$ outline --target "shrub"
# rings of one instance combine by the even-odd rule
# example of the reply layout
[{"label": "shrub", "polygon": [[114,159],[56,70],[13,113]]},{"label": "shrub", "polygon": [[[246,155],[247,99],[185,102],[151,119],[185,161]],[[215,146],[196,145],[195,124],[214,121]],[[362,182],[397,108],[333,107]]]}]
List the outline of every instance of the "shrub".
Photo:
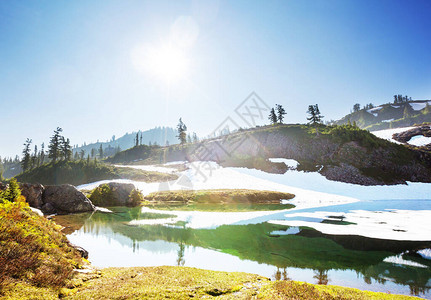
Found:
[{"label": "shrub", "polygon": [[144,198],[142,194],[139,190],[135,189],[130,193],[129,197],[130,201],[130,205],[135,206],[141,204],[144,200]]},{"label": "shrub", "polygon": [[0,196],[0,294],[8,283],[10,283],[22,280],[37,286],[61,286],[71,276],[73,269],[82,263],[79,253],[75,249],[71,247],[66,238],[60,231],[60,227],[54,223],[42,217],[31,211],[23,196],[20,195],[19,188],[17,191],[16,181],[12,180],[8,188]]}]

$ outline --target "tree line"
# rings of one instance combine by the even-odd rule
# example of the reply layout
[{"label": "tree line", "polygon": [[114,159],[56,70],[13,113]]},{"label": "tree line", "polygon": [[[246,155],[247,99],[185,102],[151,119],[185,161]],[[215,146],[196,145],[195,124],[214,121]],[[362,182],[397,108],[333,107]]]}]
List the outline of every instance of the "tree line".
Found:
[{"label": "tree line", "polygon": [[43,164],[48,160],[54,163],[59,160],[70,160],[72,156],[72,148],[70,143],[70,139],[65,137],[61,135],[62,129],[63,128],[57,127],[50,139],[47,153],[45,150],[45,144],[42,142],[40,152],[36,144],[34,147],[34,151],[32,153],[31,149],[32,139],[27,138],[24,144],[24,148],[22,152],[21,167],[24,172],[28,170],[39,166]]}]

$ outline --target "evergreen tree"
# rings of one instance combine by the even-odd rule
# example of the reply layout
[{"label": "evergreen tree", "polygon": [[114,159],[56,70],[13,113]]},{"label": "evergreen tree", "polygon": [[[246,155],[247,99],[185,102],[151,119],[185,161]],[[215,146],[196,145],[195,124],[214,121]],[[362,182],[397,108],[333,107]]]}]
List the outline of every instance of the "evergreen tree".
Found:
[{"label": "evergreen tree", "polygon": [[37,167],[39,166],[39,162],[38,149],[36,144],[34,147],[34,152],[31,158],[31,168]]},{"label": "evergreen tree", "polygon": [[94,148],[92,148],[90,154],[91,152],[91,158],[94,158],[95,157],[96,149]]},{"label": "evergreen tree", "polygon": [[74,154],[74,160],[79,160],[79,155],[77,151],[75,151]]},{"label": "evergreen tree", "polygon": [[315,125],[321,123],[321,121],[323,118],[318,107],[318,104],[314,105],[309,105],[309,107],[307,113],[311,116],[306,119],[310,122],[308,123],[311,124]]},{"label": "evergreen tree", "polygon": [[193,143],[194,143],[198,142],[198,138],[196,133],[194,131],[193,134]]},{"label": "evergreen tree", "polygon": [[21,161],[21,165],[24,172],[28,170],[30,167],[31,161],[30,150],[30,146],[32,142],[32,140],[28,138],[27,138],[25,143],[24,144],[24,148],[22,153],[23,157]]},{"label": "evergreen tree", "polygon": [[53,163],[55,163],[60,156],[61,155],[60,151],[61,143],[61,137],[60,133],[62,132],[62,129],[59,127],[58,126],[56,130],[54,130],[54,135],[51,137],[49,147],[48,145],[49,151],[49,158],[51,158]]},{"label": "evergreen tree", "polygon": [[280,124],[284,123],[283,122],[284,116],[286,114],[285,109],[281,106],[283,105],[277,104],[276,103],[277,115],[277,119]]},{"label": "evergreen tree", "polygon": [[358,112],[360,109],[360,105],[361,104],[358,103],[354,104],[353,108],[353,112]]},{"label": "evergreen tree", "polygon": [[192,143],[192,139],[190,135],[191,134],[187,134],[187,143]]},{"label": "evergreen tree", "polygon": [[142,143],[143,137],[141,132],[140,137],[140,145],[142,145]]},{"label": "evergreen tree", "polygon": [[82,149],[81,148],[80,154],[80,158],[82,161],[85,155],[85,151]]},{"label": "evergreen tree", "polygon": [[99,156],[101,160],[104,156],[104,154],[102,144],[100,144],[99,151]]},{"label": "evergreen tree", "polygon": [[138,146],[139,144],[139,133],[136,133],[135,140],[135,146]]},{"label": "evergreen tree", "polygon": [[0,191],[2,197],[0,197],[1,198],[8,201],[13,202],[21,195],[21,191],[18,184],[16,179],[14,178],[13,177],[10,181],[8,186],[6,190],[2,192]]},{"label": "evergreen tree", "polygon": [[64,160],[68,161],[71,159],[72,153],[70,142],[69,138],[65,139],[64,137],[61,137],[61,156],[62,156]]},{"label": "evergreen tree", "polygon": [[40,165],[43,165],[45,157],[45,151],[44,147],[45,147],[44,143],[41,144],[40,159]]},{"label": "evergreen tree", "polygon": [[277,122],[277,116],[275,112],[275,110],[276,109],[272,108],[269,115],[268,119],[270,120],[271,124],[276,124]]},{"label": "evergreen tree", "polygon": [[177,126],[178,136],[177,136],[179,139],[181,144],[185,144],[186,143],[186,139],[187,135],[186,133],[187,129],[187,126],[183,123],[181,117]]}]

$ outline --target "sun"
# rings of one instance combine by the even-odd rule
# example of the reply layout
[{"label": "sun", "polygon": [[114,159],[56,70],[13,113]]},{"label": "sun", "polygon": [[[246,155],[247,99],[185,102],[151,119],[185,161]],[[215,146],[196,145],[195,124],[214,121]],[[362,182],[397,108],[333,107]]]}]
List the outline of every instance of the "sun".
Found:
[{"label": "sun", "polygon": [[172,82],[176,82],[187,77],[190,67],[190,62],[184,49],[178,46],[170,44],[165,45],[160,45],[156,47],[138,47],[132,51],[132,61],[136,69],[143,71],[149,75],[163,81]]}]

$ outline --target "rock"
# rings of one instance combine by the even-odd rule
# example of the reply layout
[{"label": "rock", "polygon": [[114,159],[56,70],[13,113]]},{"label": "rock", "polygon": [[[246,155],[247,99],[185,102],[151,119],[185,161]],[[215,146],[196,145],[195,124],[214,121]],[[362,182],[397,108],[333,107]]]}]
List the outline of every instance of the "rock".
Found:
[{"label": "rock", "polygon": [[53,214],[57,212],[54,206],[50,203],[46,203],[42,205],[41,209],[44,214]]},{"label": "rock", "polygon": [[44,186],[40,184],[21,183],[23,184],[20,184],[21,192],[22,195],[25,196],[26,200],[29,204],[32,207],[37,208],[41,208],[43,204],[43,202],[42,198],[44,190]]},{"label": "rock", "polygon": [[411,138],[415,136],[422,135],[426,137],[431,137],[431,131],[430,126],[426,125],[422,125],[424,126],[419,126],[403,132],[393,134],[392,137],[395,140],[402,143],[407,143]]},{"label": "rock", "polygon": [[73,186],[68,184],[62,184],[64,185],[52,186],[46,186],[43,195],[43,202],[46,204],[50,204],[56,209],[58,213],[76,213],[81,212],[94,211],[95,207],[87,197]]},{"label": "rock", "polygon": [[114,182],[109,182],[108,185],[112,192],[113,200],[115,201],[115,205],[124,206],[128,206],[133,205],[133,204],[129,196],[130,196],[131,192],[136,188],[133,184],[120,183]]},{"label": "rock", "polygon": [[81,257],[86,258],[84,259],[88,259],[89,254],[88,251],[81,247],[70,243],[70,246],[74,248],[80,253]]}]

